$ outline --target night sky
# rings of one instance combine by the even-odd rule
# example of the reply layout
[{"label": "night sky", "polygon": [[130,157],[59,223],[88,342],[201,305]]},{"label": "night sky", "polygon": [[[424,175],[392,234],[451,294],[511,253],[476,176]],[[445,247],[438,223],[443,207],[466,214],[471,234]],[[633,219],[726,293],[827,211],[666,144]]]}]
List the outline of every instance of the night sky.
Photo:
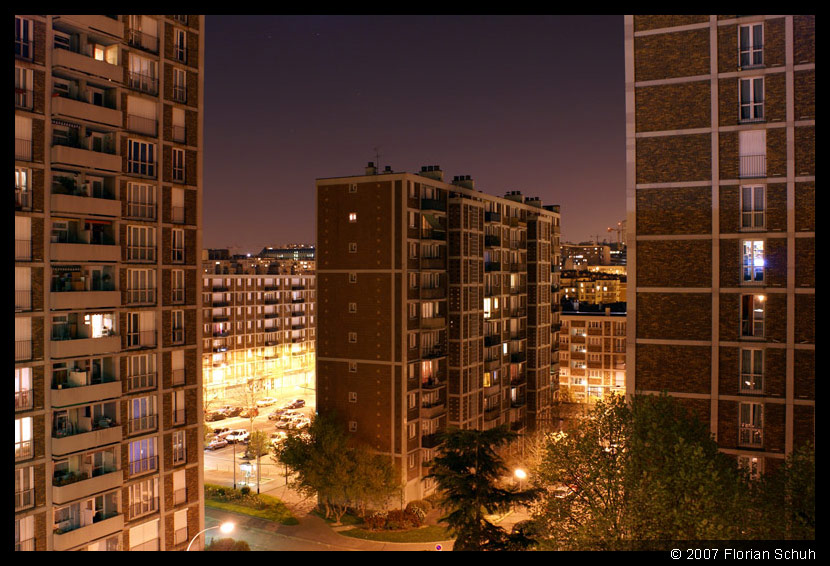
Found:
[{"label": "night sky", "polygon": [[378,149],[380,166],[415,173],[424,165],[441,165],[446,183],[456,175],[471,175],[478,190],[500,196],[510,189],[541,198],[544,204],[561,204],[563,242],[589,240],[596,234],[616,240],[605,230],[625,217],[625,125],[623,17],[615,16],[207,16],[205,29],[204,248],[230,247],[233,253],[258,252],[263,246],[314,242],[315,179],[362,174]]}]

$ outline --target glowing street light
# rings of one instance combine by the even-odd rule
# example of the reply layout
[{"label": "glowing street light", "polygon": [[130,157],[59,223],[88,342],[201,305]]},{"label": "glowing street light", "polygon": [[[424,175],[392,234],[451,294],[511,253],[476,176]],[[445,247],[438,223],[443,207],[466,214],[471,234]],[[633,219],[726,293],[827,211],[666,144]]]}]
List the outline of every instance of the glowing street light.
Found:
[{"label": "glowing street light", "polygon": [[188,545],[186,551],[189,551],[193,543],[199,536],[209,530],[218,528],[224,534],[230,534],[234,529],[236,525],[232,522],[225,522],[220,525],[209,527],[201,531],[195,535]]}]

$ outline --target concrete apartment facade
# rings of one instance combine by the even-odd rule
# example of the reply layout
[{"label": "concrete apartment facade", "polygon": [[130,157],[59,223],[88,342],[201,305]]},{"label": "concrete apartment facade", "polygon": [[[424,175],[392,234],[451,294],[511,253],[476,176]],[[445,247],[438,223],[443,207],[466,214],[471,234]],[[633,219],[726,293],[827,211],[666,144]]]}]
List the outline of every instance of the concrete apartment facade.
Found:
[{"label": "concrete apartment facade", "polygon": [[626,312],[613,312],[608,308],[600,312],[584,312],[563,310],[561,313],[559,397],[563,401],[579,403],[592,402],[612,394],[625,394],[626,358]]},{"label": "concrete apartment facade", "polygon": [[200,258],[201,243],[204,15],[15,15],[15,550],[181,550],[204,525],[202,457]]},{"label": "concrete apartment facade", "polygon": [[500,198],[477,191],[468,175],[446,183],[438,166],[423,167],[420,174],[379,172],[370,163],[365,175],[317,180],[317,282],[318,287],[317,412],[337,414],[349,432],[380,453],[389,456],[401,475],[406,501],[423,497],[435,488],[423,478],[440,447],[439,433],[449,427],[485,429],[503,424],[520,432],[548,426],[558,371],[558,311],[559,207],[541,207],[541,202],[514,192]]},{"label": "concrete apartment facade", "polygon": [[231,274],[203,273],[203,379],[206,401],[245,402],[245,386],[253,379],[263,396],[287,386],[314,387],[316,307],[315,274],[259,274],[255,273]]},{"label": "concrete apartment facade", "polygon": [[815,16],[654,15],[625,17],[628,261],[628,393],[666,391],[679,398],[708,423],[722,450],[759,471],[774,469],[797,445],[815,440]]}]

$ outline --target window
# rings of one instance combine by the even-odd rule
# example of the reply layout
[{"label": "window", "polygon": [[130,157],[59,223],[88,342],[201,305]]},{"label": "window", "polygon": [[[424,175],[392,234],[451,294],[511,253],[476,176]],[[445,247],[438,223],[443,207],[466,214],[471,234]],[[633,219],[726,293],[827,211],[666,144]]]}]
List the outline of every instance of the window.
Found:
[{"label": "window", "polygon": [[31,118],[15,115],[15,160],[32,161],[32,122]]},{"label": "window", "polygon": [[741,403],[739,409],[739,445],[751,447],[761,447],[763,444],[763,405],[760,403]]},{"label": "window", "polygon": [[[186,474],[185,470],[178,470],[173,473],[173,483],[174,505],[177,505],[186,502]],[[176,435],[183,435],[183,431],[174,432],[174,439]],[[175,459],[175,452],[174,457]]]},{"label": "window", "polygon": [[157,62],[130,52],[129,59],[128,81],[129,87],[153,95],[158,95],[158,81]]},{"label": "window", "polygon": [[750,394],[762,394],[764,389],[763,386],[763,361],[764,357],[762,349],[741,349],[741,361],[740,392]]},{"label": "window", "polygon": [[178,304],[184,303],[185,297],[185,274],[184,270],[178,269],[171,270],[171,291],[172,293],[171,302]]},{"label": "window", "polygon": [[742,456],[738,455],[738,467],[741,469],[747,470],[750,476],[757,479],[763,471],[763,458],[752,456]]},{"label": "window", "polygon": [[147,304],[155,302],[155,270],[151,269],[127,269],[128,302],[132,304]]},{"label": "window", "polygon": [[184,343],[184,337],[185,333],[184,324],[184,310],[175,310],[171,312],[172,322],[172,344],[180,344]]},{"label": "window", "polygon": [[156,429],[157,423],[156,396],[150,396],[140,397],[131,399],[128,403],[129,411],[129,430],[130,434],[149,431]]},{"label": "window", "polygon": [[28,60],[33,59],[33,40],[32,21],[15,16],[15,38],[14,51],[15,57]]},{"label": "window", "polygon": [[416,463],[416,457],[415,453],[408,455],[408,466],[410,469],[415,467]]},{"label": "window", "polygon": [[351,313],[356,313],[357,311],[357,303],[354,302],[350,302],[348,306],[348,312]]},{"label": "window", "polygon": [[19,419],[15,419],[15,461],[28,459],[33,457],[33,440],[32,433],[33,419],[29,417]]},{"label": "window", "polygon": [[173,71],[173,100],[182,103],[187,103],[187,74],[185,70],[174,68]]},{"label": "window", "polygon": [[760,282],[764,282],[764,268],[765,264],[764,255],[764,240],[744,240],[742,244],[743,283]]},{"label": "window", "polygon": [[356,432],[357,430],[357,422],[355,421],[349,421],[349,431],[352,432]]},{"label": "window", "polygon": [[157,470],[157,463],[156,440],[154,437],[144,439],[135,441],[130,443],[128,448],[129,466],[129,471],[130,475],[136,475],[144,472]]},{"label": "window", "polygon": [[742,295],[742,323],[741,334],[743,337],[764,338],[765,300],[765,295]]},{"label": "window", "polygon": [[158,508],[158,478],[150,478],[129,486],[129,502],[130,508],[129,515],[130,519],[156,511]]},{"label": "window", "polygon": [[351,242],[348,244],[349,248],[349,253],[356,253],[357,251],[357,243],[355,242]]},{"label": "window", "polygon": [[765,186],[741,186],[741,225],[742,229],[763,229],[765,226]]},{"label": "window", "polygon": [[33,106],[32,70],[18,67],[15,67],[14,71],[15,85],[15,108],[31,109]]},{"label": "window", "polygon": [[179,108],[172,108],[172,139],[177,142],[184,143],[186,142],[185,110]]},{"label": "window", "polygon": [[[409,393],[407,396],[407,403],[408,409],[412,409],[416,408],[417,404],[417,398],[415,393]],[[409,426],[415,426],[413,425],[415,424],[411,425]],[[410,436],[410,438],[412,437],[414,436]]]},{"label": "window", "polygon": [[356,403],[357,401],[357,393],[355,392],[349,392],[348,395],[348,401],[351,403]]},{"label": "window", "polygon": [[355,273],[349,273],[349,283],[353,284],[357,282],[357,274]]},{"label": "window", "polygon": [[156,186],[140,183],[128,183],[128,193],[127,216],[135,218],[139,218],[155,220],[156,216]]},{"label": "window", "polygon": [[159,550],[159,534],[158,532],[159,518],[129,529],[129,537],[130,551],[155,551]]},{"label": "window", "polygon": [[172,420],[173,425],[181,425],[185,423],[185,406],[184,391],[182,390],[171,392]]},{"label": "window", "polygon": [[185,235],[183,229],[172,229],[172,256],[171,261],[175,263],[183,263],[185,255],[184,244]]},{"label": "window", "polygon": [[763,121],[764,117],[764,78],[759,78],[740,79],[740,122],[752,122]]},{"label": "window", "polygon": [[739,26],[739,65],[742,69],[763,66],[763,23],[757,24]]},{"label": "window", "polygon": [[357,213],[353,212],[351,212],[348,214],[349,222],[352,223],[356,223],[357,221]]},{"label": "window", "polygon": [[174,29],[174,57],[177,61],[186,62],[187,57],[186,42],[186,31],[179,29]]},{"label": "window", "polygon": [[172,178],[174,182],[178,182],[185,183],[185,153],[184,149],[174,148],[172,150]]},{"label": "window", "polygon": [[155,387],[156,383],[156,359],[155,354],[143,354],[129,357],[127,361],[127,390],[130,391]]},{"label": "window", "polygon": [[15,209],[30,210],[32,205],[31,190],[31,170],[27,168],[15,167]]},{"label": "window", "polygon": [[151,311],[143,311],[139,312],[127,312],[127,347],[153,347],[156,343],[155,318],[155,312]]},{"label": "window", "polygon": [[127,128],[134,131],[154,137],[157,133],[157,117],[158,107],[155,101],[140,97],[131,95],[127,97]]},{"label": "window", "polygon": [[356,343],[357,341],[357,333],[355,332],[349,332],[348,335],[348,341],[351,343]]},{"label": "window", "polygon": [[349,187],[349,193],[356,193],[357,191],[357,184],[350,184]]},{"label": "window", "polygon": [[409,423],[408,426],[408,438],[413,440],[416,436],[417,431],[416,424],[414,423]]},{"label": "window", "polygon": [[358,372],[357,371],[357,362],[353,362],[351,361],[347,364],[349,364],[349,372],[354,373]]},{"label": "window", "polygon": [[34,506],[34,466],[15,469],[15,511],[28,508]]},{"label": "window", "polygon": [[752,177],[766,177],[766,130],[745,130],[739,132],[739,176],[743,178]]},{"label": "window", "polygon": [[156,145],[138,140],[130,139],[128,142],[128,173],[151,177],[156,175]]},{"label": "window", "polygon": [[15,368],[15,410],[25,410],[33,408],[32,380],[32,368],[28,367]]},{"label": "window", "polygon": [[171,373],[172,371],[171,381],[172,385],[181,385],[185,384],[185,372],[184,351],[180,349],[178,350],[174,350],[171,354]]}]

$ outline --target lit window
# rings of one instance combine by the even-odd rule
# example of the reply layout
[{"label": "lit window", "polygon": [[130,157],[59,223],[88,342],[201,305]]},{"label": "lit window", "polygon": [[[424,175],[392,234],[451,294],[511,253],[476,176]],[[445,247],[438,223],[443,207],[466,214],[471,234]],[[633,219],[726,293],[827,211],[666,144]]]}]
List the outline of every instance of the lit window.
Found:
[{"label": "lit window", "polygon": [[349,392],[348,397],[349,395],[349,402],[352,403],[356,403],[357,401],[357,393],[355,392]]},{"label": "lit window", "polygon": [[348,339],[350,343],[356,343],[357,341],[357,333],[355,332],[352,332],[348,333]]},{"label": "lit window", "polygon": [[765,301],[766,297],[763,295],[744,295],[742,298],[742,323],[741,334],[743,337],[764,338],[765,305]]},{"label": "lit window", "polygon": [[354,302],[350,302],[349,305],[349,312],[352,313],[356,313],[357,309],[357,304]]},{"label": "lit window", "polygon": [[764,282],[764,240],[744,240],[742,247],[743,248],[742,255],[743,277],[743,283],[752,282]]},{"label": "lit window", "polygon": [[741,349],[740,392],[750,394],[763,394],[763,349]]},{"label": "lit window", "polygon": [[350,212],[348,216],[349,218],[349,222],[351,223],[355,223],[357,220],[357,213],[353,212]]}]

